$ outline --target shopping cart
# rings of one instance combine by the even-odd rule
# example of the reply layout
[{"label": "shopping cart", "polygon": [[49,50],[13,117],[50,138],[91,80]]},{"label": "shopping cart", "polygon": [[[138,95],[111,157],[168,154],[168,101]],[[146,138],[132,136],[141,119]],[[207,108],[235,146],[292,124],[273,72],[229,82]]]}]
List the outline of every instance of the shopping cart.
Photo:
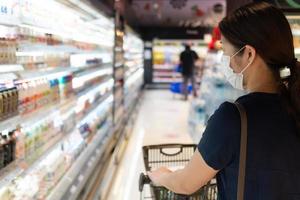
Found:
[{"label": "shopping cart", "polygon": [[[146,171],[150,171],[158,168],[162,166],[165,166],[171,169],[178,169],[184,167],[188,163],[197,147],[195,144],[165,144],[163,145],[152,145],[143,147],[143,155]],[[154,186],[148,176],[143,173],[141,173],[139,180],[139,190],[141,195],[141,199],[151,198],[155,200],[217,200],[217,189],[216,182],[217,181],[213,180],[199,190],[193,194],[188,196],[186,195],[176,194],[163,187]],[[150,185],[151,197],[143,197],[143,191],[146,184]]]}]

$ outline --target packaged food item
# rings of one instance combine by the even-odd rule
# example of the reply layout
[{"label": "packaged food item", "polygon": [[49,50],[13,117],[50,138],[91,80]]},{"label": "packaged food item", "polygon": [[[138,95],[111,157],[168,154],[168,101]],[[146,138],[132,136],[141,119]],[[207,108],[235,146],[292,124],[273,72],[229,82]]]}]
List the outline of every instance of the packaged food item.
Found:
[{"label": "packaged food item", "polygon": [[11,155],[10,160],[10,162],[13,162],[16,158],[16,141],[15,130],[14,130],[12,131],[11,131],[8,133],[9,143]]},{"label": "packaged food item", "polygon": [[11,163],[11,151],[10,142],[7,136],[7,135],[2,133],[2,138],[4,150],[4,166],[6,166]]},{"label": "packaged food item", "polygon": [[7,101],[7,117],[10,117],[13,112],[13,93],[12,89],[8,89],[7,92],[7,98],[8,96]]},{"label": "packaged food item", "polygon": [[8,114],[8,103],[9,95],[7,90],[3,90],[2,94],[3,100],[3,118],[6,118]]},{"label": "packaged food item", "polygon": [[26,83],[20,83],[17,85],[18,93],[18,110],[20,114],[24,114],[26,111],[26,102],[27,98],[26,100],[28,93],[27,95],[27,90],[28,88]]},{"label": "packaged food item", "polygon": [[15,129],[16,145],[16,159],[24,159],[25,155],[25,137],[24,130],[21,129],[21,127],[17,127],[16,131]]},{"label": "packaged food item", "polygon": [[4,115],[3,114],[3,95],[1,94],[3,94],[1,90],[0,93],[0,121],[2,119]]},{"label": "packaged food item", "polygon": [[25,130],[24,128],[25,138],[25,157],[26,159],[32,155],[34,151],[34,141],[32,136],[32,132],[33,132],[32,128],[26,128]]},{"label": "packaged food item", "polygon": [[14,95],[13,102],[13,107],[14,113],[12,114],[17,114],[18,112],[19,97],[18,89],[15,87],[13,90],[13,95],[14,93],[13,97]]}]

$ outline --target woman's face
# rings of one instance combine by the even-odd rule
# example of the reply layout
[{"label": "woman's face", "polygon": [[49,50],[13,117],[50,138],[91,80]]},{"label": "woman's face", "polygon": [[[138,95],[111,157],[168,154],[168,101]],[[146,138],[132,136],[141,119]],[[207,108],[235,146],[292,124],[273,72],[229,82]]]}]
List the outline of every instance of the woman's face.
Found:
[{"label": "woman's face", "polygon": [[[235,73],[239,73],[247,66],[248,62],[246,56],[247,46],[243,49],[236,49],[226,38],[222,36],[221,39],[222,47],[224,54],[231,57],[230,62],[230,66],[233,70]],[[240,50],[242,50],[237,54],[236,53]],[[236,54],[235,56],[232,55]]]}]

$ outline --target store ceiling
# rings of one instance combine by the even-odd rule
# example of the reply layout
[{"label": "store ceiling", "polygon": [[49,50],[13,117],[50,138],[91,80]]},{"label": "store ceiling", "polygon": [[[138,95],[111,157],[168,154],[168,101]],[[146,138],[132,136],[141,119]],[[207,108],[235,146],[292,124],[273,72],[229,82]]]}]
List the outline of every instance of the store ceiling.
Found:
[{"label": "store ceiling", "polygon": [[127,20],[130,25],[139,27],[144,26],[148,26],[179,27],[183,26],[188,27],[214,26],[224,17],[226,8],[226,0],[127,0],[125,7],[125,16]]},{"label": "store ceiling", "polygon": [[190,38],[202,38],[203,34],[211,32],[212,28],[213,27],[217,26],[218,22],[224,17],[226,12],[228,13],[245,4],[255,1],[266,1],[279,7],[288,13],[300,13],[300,0],[76,0],[79,1],[90,1],[92,5],[102,11],[108,16],[113,17],[114,15],[114,9],[117,9],[125,19],[126,23],[130,26],[146,40],[150,40],[154,38],[171,38],[175,39]]}]

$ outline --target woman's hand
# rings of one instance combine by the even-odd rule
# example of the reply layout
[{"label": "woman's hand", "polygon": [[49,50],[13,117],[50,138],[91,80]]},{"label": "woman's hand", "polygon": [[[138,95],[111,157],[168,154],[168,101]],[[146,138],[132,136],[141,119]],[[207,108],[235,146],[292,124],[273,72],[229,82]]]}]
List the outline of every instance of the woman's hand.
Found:
[{"label": "woman's hand", "polygon": [[164,179],[168,174],[172,173],[172,171],[165,167],[161,167],[151,172],[148,172],[148,175],[151,180],[155,186],[163,186]]}]

